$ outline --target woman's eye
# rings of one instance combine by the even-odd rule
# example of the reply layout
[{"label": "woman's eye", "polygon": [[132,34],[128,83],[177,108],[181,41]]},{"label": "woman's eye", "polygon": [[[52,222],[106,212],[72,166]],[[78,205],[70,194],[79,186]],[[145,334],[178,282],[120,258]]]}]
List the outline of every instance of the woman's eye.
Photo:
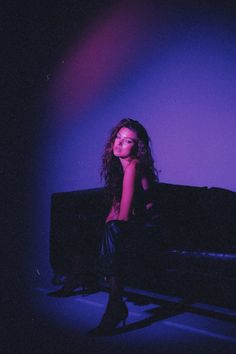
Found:
[{"label": "woman's eye", "polygon": [[123,138],[121,136],[117,135],[116,134],[116,139],[120,140],[124,140],[122,141],[127,144],[131,144],[134,142],[132,140]]}]

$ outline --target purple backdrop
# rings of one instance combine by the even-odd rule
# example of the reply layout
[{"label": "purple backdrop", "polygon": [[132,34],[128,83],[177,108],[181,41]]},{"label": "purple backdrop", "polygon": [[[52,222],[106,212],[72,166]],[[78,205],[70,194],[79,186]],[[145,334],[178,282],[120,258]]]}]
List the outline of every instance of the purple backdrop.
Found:
[{"label": "purple backdrop", "polygon": [[[131,117],[142,122],[150,134],[157,168],[162,171],[160,175],[160,182],[198,186],[212,186],[226,188],[236,191],[236,166],[235,162],[236,140],[236,103],[235,99],[236,93],[235,61],[236,53],[232,23],[219,11],[213,16],[207,9],[200,11],[186,4],[181,7],[161,5],[151,1],[125,1],[111,7],[101,13],[75,36],[56,63],[54,72],[50,77],[46,100],[45,113],[49,118],[41,128],[40,140],[42,147],[39,158],[39,174],[37,194],[40,198],[40,210],[44,211],[36,223],[37,227],[42,230],[43,237],[48,243],[48,228],[49,219],[50,195],[54,192],[92,188],[101,186],[99,171],[102,151],[111,127],[124,117]],[[40,246],[45,260],[45,247]]]}]

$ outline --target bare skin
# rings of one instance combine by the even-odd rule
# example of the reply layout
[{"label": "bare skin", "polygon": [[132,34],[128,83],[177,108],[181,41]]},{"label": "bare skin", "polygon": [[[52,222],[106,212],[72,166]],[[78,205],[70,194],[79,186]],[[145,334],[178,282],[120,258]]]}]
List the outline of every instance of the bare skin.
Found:
[{"label": "bare skin", "polygon": [[[124,173],[122,189],[122,194],[120,203],[116,203],[114,202],[109,213],[107,217],[106,222],[113,220],[119,220],[128,221],[133,211],[133,203],[135,191],[135,188],[138,176],[138,168],[139,162],[133,155],[133,151],[136,145],[137,139],[137,133],[128,128],[124,127],[120,129],[114,142],[113,149],[114,156],[118,157],[122,166]],[[146,190],[149,188],[149,183],[146,177],[144,175],[141,179],[141,184],[143,189]],[[147,209],[152,205],[146,205]]]}]

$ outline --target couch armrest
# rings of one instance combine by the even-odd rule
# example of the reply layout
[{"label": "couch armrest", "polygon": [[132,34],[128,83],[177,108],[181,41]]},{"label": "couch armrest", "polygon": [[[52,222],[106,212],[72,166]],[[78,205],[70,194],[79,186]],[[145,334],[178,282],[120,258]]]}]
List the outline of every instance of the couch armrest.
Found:
[{"label": "couch armrest", "polygon": [[54,272],[58,274],[65,274],[70,271],[71,263],[74,257],[78,254],[86,252],[92,257],[92,254],[96,251],[100,237],[102,228],[104,224],[107,211],[107,207],[104,200],[104,188],[99,188],[97,189],[93,189],[77,191],[57,193],[54,193],[51,198],[50,240],[50,263]]}]

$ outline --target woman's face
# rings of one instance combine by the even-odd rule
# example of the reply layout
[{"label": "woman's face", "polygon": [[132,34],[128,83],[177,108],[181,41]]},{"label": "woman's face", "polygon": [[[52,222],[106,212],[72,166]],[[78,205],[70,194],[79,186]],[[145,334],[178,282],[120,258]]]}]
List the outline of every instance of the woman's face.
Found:
[{"label": "woman's face", "polygon": [[113,152],[114,156],[121,158],[126,158],[132,156],[138,140],[137,133],[129,128],[123,127],[118,131],[113,146]]}]

